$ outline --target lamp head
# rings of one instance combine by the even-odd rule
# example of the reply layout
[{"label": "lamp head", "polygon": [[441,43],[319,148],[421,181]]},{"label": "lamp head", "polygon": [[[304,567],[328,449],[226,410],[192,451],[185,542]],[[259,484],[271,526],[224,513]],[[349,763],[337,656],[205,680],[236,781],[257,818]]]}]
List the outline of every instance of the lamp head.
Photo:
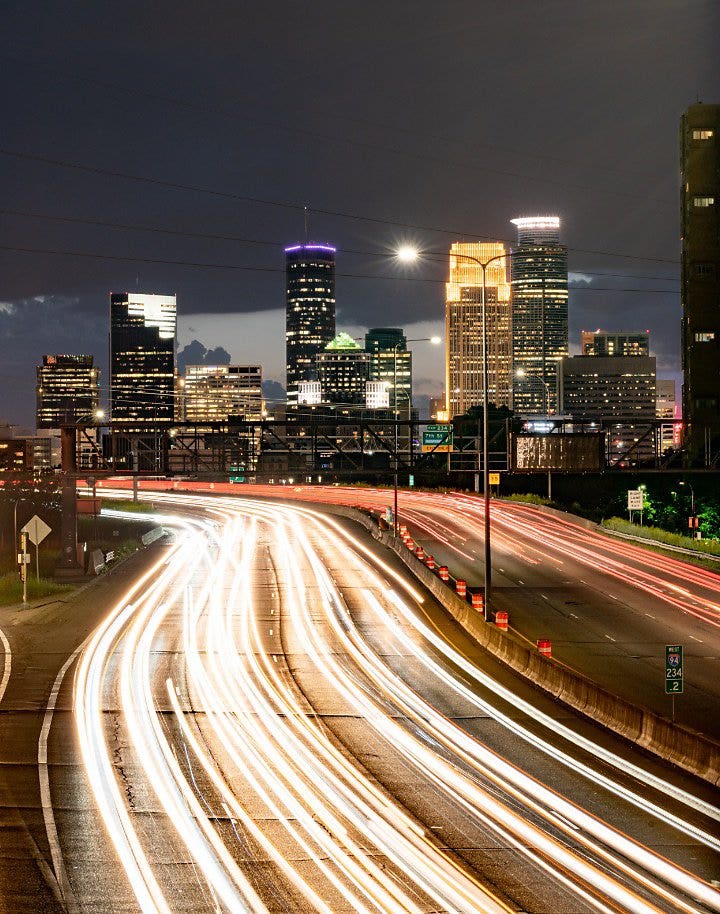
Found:
[{"label": "lamp head", "polygon": [[419,253],[417,249],[411,245],[402,245],[395,252],[396,259],[403,263],[413,263],[418,259]]}]

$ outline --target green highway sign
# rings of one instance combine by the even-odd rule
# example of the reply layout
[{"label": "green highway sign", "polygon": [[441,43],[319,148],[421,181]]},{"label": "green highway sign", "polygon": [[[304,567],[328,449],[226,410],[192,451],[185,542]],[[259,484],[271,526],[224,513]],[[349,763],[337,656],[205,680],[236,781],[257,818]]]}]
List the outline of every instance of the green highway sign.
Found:
[{"label": "green highway sign", "polygon": [[436,451],[434,452],[442,451],[446,452],[452,450],[453,440],[453,433],[452,426],[437,424],[429,424],[424,430],[422,434],[422,448],[423,452]]},{"label": "green highway sign", "polygon": [[683,692],[683,650],[682,645],[666,645],[665,688],[666,693],[679,694]]}]

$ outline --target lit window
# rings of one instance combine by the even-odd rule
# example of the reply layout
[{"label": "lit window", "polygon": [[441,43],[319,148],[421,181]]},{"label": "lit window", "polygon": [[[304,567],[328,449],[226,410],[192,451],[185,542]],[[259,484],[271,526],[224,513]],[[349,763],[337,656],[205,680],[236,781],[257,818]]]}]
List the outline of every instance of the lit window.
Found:
[{"label": "lit window", "polygon": [[692,136],[693,140],[699,140],[703,141],[711,139],[715,132],[711,129],[693,129]]},{"label": "lit window", "polygon": [[715,204],[715,198],[711,196],[695,196],[693,199],[693,203],[696,208],[707,208]]},{"label": "lit window", "polygon": [[700,343],[715,341],[715,332],[696,332],[694,336],[696,342],[702,342]]}]

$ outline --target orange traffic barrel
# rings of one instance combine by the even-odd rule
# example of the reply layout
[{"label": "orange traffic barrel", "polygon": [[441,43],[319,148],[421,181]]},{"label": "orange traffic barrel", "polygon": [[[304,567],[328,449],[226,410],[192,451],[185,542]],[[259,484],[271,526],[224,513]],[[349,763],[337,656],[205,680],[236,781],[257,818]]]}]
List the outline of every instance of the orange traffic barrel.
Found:
[{"label": "orange traffic barrel", "polygon": [[415,550],[415,554],[416,556],[419,560],[423,560],[425,555],[424,550],[422,546],[418,546]]},{"label": "orange traffic barrel", "polygon": [[495,623],[497,627],[504,631],[508,631],[508,613],[504,611],[497,611],[495,614]]},{"label": "orange traffic barrel", "polygon": [[552,653],[551,640],[547,639],[537,639],[537,645],[538,649],[541,654],[547,657],[551,657]]},{"label": "orange traffic barrel", "polygon": [[445,582],[449,581],[449,571],[448,566],[439,566],[438,570],[438,574],[441,580],[445,581]]},{"label": "orange traffic barrel", "polygon": [[462,597],[466,597],[467,593],[467,582],[461,578],[456,581],[456,591],[458,595]]},{"label": "orange traffic barrel", "polygon": [[425,559],[425,563],[429,570],[434,570],[435,566],[435,561],[432,555],[428,554]]},{"label": "orange traffic barrel", "polygon": [[472,593],[471,597],[472,601],[472,607],[477,610],[481,612],[483,611],[484,601],[482,593]]}]

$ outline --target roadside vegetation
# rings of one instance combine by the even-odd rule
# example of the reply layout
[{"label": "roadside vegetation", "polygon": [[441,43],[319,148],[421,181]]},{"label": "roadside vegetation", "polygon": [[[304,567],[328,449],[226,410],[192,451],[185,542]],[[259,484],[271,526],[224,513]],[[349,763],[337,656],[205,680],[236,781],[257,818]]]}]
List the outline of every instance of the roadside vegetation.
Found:
[{"label": "roadside vegetation", "polygon": [[102,499],[101,504],[101,509],[112,509],[126,512],[142,514],[153,513],[156,509],[152,503],[141,501],[136,502],[130,499],[126,500],[106,499]]},{"label": "roadside vegetation", "polygon": [[689,537],[653,526],[640,526],[620,517],[612,517],[602,521],[602,526],[608,529],[660,543],[706,553],[712,555],[720,556],[720,540],[694,540]]},{"label": "roadside vegetation", "polygon": [[[74,589],[73,585],[60,584],[41,578],[39,582],[35,577],[34,572],[30,571],[28,576],[27,587],[27,593],[28,601],[33,601],[45,597],[66,593]],[[0,605],[4,606],[21,603],[23,588],[18,572],[10,572],[0,576]]]}]

